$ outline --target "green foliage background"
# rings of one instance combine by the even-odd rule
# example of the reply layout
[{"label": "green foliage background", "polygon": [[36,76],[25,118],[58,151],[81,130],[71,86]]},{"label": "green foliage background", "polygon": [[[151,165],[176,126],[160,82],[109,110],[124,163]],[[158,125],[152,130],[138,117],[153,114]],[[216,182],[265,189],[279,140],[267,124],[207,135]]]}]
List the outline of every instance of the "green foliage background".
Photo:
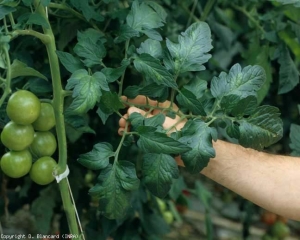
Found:
[{"label": "green foliage background", "polygon": [[[69,179],[80,217],[83,221],[87,239],[105,239],[109,236],[119,239],[157,239],[168,232],[169,228],[158,209],[154,195],[159,197],[176,200],[185,186],[180,177],[171,188],[172,183],[180,176],[172,156],[181,154],[187,170],[195,174],[206,166],[210,158],[215,154],[212,144],[213,139],[221,138],[260,150],[266,147],[274,153],[300,155],[299,81],[300,39],[300,7],[297,1],[243,1],[239,0],[179,1],[116,1],[112,0],[94,1],[69,0],[65,1],[44,1],[40,3],[48,9],[49,21],[54,32],[61,69],[62,82],[67,94],[64,113],[68,143],[68,165],[71,171]],[[38,31],[51,28],[48,23],[33,7],[34,0],[1,0],[0,5],[0,20],[8,23],[1,28],[0,43],[1,47],[0,56],[1,80],[6,76],[5,49],[9,49],[12,73],[11,90],[28,89],[43,99],[51,99],[53,95],[52,82],[46,49],[39,39],[28,36],[20,36],[20,28]],[[31,207],[30,213],[35,217],[32,228],[24,228],[23,231],[49,233],[54,212],[63,214],[58,188],[55,183],[43,188],[32,184],[28,177],[8,180],[2,175],[4,195],[10,199],[10,204],[5,207],[6,199],[0,198],[2,216],[7,210],[14,214],[27,202]],[[146,120],[138,114],[132,114],[130,121],[135,133],[122,138],[117,134],[119,115],[126,112],[118,96],[124,95],[132,98],[140,94],[162,101],[170,99],[180,105],[182,116],[190,119],[180,134],[165,135],[161,126],[165,116],[161,114]],[[211,227],[208,200],[214,193],[207,193],[198,181],[195,185],[197,197],[205,204],[208,231]],[[1,109],[1,128],[8,122],[3,102]],[[68,232],[65,216],[61,220],[61,232]],[[212,239],[213,233],[209,231],[208,237]],[[1,145],[1,152],[5,153],[5,148]],[[247,236],[247,226],[243,233]],[[2,87],[5,93],[5,83]],[[171,111],[170,116],[176,113]]]}]

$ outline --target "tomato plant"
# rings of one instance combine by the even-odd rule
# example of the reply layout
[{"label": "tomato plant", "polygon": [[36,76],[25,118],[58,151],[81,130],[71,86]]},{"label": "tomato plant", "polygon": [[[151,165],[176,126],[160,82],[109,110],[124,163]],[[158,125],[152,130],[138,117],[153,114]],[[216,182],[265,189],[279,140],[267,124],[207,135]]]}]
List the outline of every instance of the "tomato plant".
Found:
[{"label": "tomato plant", "polygon": [[[290,151],[296,156],[300,156],[299,97],[299,4],[291,0],[258,1],[224,0],[151,1],[139,0],[118,1],[76,0],[2,0],[0,4],[0,19],[4,25],[0,28],[0,79],[1,95],[0,102],[1,150],[5,160],[7,148],[16,154],[30,150],[34,156],[29,176],[19,179],[1,178],[3,189],[21,186],[20,194],[30,206],[30,212],[36,219],[36,229],[43,233],[49,233],[56,212],[61,215],[60,230],[86,239],[155,239],[167,233],[174,217],[178,225],[180,217],[176,209],[167,209],[163,201],[176,202],[186,187],[174,157],[181,155],[188,176],[200,173],[216,155],[213,142],[221,139],[259,150],[266,149],[285,154]],[[194,181],[188,193],[199,199],[205,212],[206,235],[207,239],[219,238],[214,235],[211,216],[216,197],[199,181]],[[230,199],[221,204],[241,202],[244,238],[248,237],[252,211],[251,204],[228,195]],[[137,112],[130,115],[120,137],[118,133],[118,123],[129,107],[136,107],[156,115],[146,118]],[[10,212],[6,196],[8,191],[3,192],[3,214]],[[166,117],[174,119],[174,125],[166,130],[164,124]],[[130,99],[147,96],[142,104],[133,103]],[[185,213],[188,206],[185,198],[183,208]],[[84,223],[82,233],[79,224]],[[181,124],[183,129],[176,128]]]}]

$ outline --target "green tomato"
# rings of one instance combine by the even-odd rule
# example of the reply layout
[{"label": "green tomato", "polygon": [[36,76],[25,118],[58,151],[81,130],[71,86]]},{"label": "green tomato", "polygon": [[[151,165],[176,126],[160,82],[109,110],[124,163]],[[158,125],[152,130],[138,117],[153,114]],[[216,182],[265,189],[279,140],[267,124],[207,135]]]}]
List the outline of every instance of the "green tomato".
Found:
[{"label": "green tomato", "polygon": [[9,99],[8,102],[6,110],[8,117],[17,124],[26,125],[33,123],[38,117],[40,113],[41,105],[41,104],[38,98],[32,93],[26,90],[19,90],[12,94]]},{"label": "green tomato", "polygon": [[166,222],[166,223],[171,224],[173,223],[174,219],[174,217],[171,211],[167,211],[163,212],[163,217]]},{"label": "green tomato", "polygon": [[271,227],[270,231],[271,235],[281,240],[290,235],[290,230],[288,226],[284,223],[280,221],[278,221],[274,223]]},{"label": "green tomato", "polygon": [[40,185],[46,185],[50,183],[55,179],[53,175],[53,172],[55,168],[57,165],[56,161],[52,158],[47,156],[45,157],[40,158],[35,162],[34,162],[30,171],[30,176],[32,180],[36,183]]},{"label": "green tomato", "polygon": [[48,131],[55,126],[55,118],[53,106],[49,103],[41,103],[41,109],[40,114],[35,122],[32,124],[35,130],[40,131]]},{"label": "green tomato", "polygon": [[32,157],[29,151],[28,150],[24,150],[22,151],[11,151],[4,154],[1,159],[1,168],[4,173],[8,176],[14,178],[19,178],[25,176],[30,171],[32,164]]},{"label": "green tomato", "polygon": [[166,203],[162,200],[160,198],[156,198],[157,203],[160,210],[160,212],[162,212],[163,213],[166,209]]},{"label": "green tomato", "polygon": [[55,151],[56,151],[57,145],[56,139],[54,135],[50,132],[48,131],[46,132],[37,132],[34,134],[34,138],[32,143],[30,146],[30,150],[34,156],[39,157],[48,156],[52,156]]},{"label": "green tomato", "polygon": [[18,151],[20,151],[26,149],[32,142],[34,138],[34,130],[32,126],[33,125],[21,125],[17,124],[14,122],[10,121],[10,122],[6,124],[1,133],[1,140],[4,145],[5,146],[11,150]]}]

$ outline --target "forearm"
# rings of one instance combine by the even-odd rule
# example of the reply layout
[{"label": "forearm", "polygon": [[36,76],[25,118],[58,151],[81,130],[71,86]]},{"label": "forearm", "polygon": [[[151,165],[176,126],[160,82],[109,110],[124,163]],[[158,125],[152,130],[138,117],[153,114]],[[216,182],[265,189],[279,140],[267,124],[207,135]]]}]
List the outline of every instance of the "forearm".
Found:
[{"label": "forearm", "polygon": [[224,186],[256,204],[268,210],[288,218],[300,221],[300,158],[285,156],[273,155],[246,148],[219,140],[213,144],[216,151],[216,157],[210,160],[208,165],[201,173],[218,183]]}]

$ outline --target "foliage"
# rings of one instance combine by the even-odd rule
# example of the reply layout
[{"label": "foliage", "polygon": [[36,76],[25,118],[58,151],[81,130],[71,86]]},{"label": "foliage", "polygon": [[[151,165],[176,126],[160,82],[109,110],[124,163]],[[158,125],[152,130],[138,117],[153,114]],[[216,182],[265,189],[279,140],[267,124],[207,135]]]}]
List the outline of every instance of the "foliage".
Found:
[{"label": "foliage", "polygon": [[[166,233],[169,228],[157,206],[156,197],[176,200],[184,186],[174,157],[180,155],[188,171],[193,174],[200,172],[216,154],[212,142],[223,138],[244,146],[260,150],[275,144],[281,139],[284,151],[289,151],[288,144],[294,155],[300,155],[299,115],[295,97],[299,91],[300,31],[299,23],[300,9],[297,1],[243,1],[239,0],[205,1],[168,1],[117,1],[111,0],[97,1],[1,0],[0,5],[0,19],[4,23],[0,30],[0,59],[2,96],[0,100],[2,128],[9,120],[4,112],[8,95],[18,89],[28,89],[33,92],[43,101],[52,103],[55,111],[58,151],[54,156],[58,161],[58,173],[63,173],[68,165],[71,170],[69,178],[74,197],[81,217],[86,219],[84,230],[88,239],[105,239],[110,236],[116,239],[154,239]],[[55,205],[61,204],[57,198],[57,194],[46,195],[46,191],[55,191],[55,182],[30,201],[32,205],[32,214],[37,217],[41,231],[48,232]],[[117,135],[118,120],[126,111],[126,106],[135,106],[147,111],[159,110],[163,112],[148,119],[137,113],[131,114],[121,137]],[[208,234],[212,240],[209,199],[213,198],[201,183],[196,182],[196,194],[205,205]],[[170,101],[168,106],[152,105],[148,102],[138,105],[126,102],[121,96],[134,97],[144,95],[159,102]],[[166,116],[187,122],[181,131],[171,133],[162,126]],[[68,211],[71,204],[66,179],[58,184],[64,206]],[[29,191],[38,189],[33,183],[29,188],[22,179],[13,181]],[[83,176],[92,173],[98,177],[85,181]],[[89,202],[96,202],[99,216]],[[79,230],[75,221],[68,227]],[[290,143],[286,135],[291,124]],[[70,214],[75,220],[75,213],[72,209]],[[46,204],[47,212],[40,211]],[[175,102],[179,109],[172,108]],[[2,145],[2,153],[6,152]]]}]

